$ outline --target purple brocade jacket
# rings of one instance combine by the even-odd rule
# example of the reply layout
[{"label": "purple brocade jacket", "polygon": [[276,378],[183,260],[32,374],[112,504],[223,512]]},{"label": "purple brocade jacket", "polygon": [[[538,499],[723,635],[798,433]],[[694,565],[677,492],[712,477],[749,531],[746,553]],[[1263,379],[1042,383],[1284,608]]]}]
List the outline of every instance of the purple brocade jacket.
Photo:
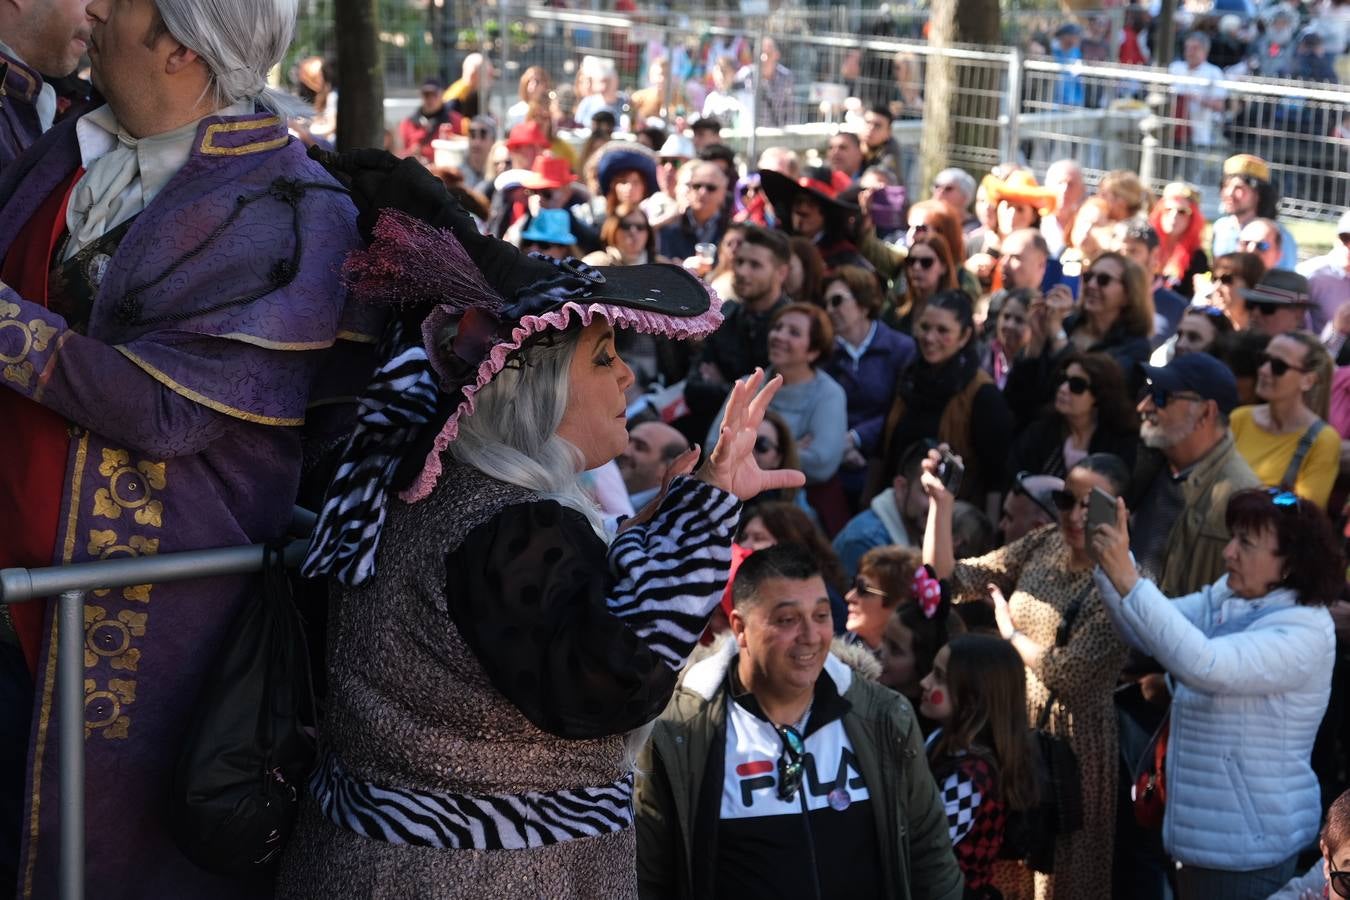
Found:
[{"label": "purple brocade jacket", "polygon": [[0,172],[41,136],[42,132],[35,104],[43,82],[38,73],[7,54],[0,52]]},{"label": "purple brocade jacket", "polygon": [[[132,223],[113,252],[87,265],[93,296],[86,325],[77,331],[61,317],[0,283],[0,390],[16,391],[64,416],[72,429],[54,564],[255,543],[282,537],[292,511],[301,469],[301,429],[316,372],[344,329],[340,264],[359,243],[353,204],[271,112],[227,119],[213,116],[200,121],[192,154],[183,168]],[[270,885],[237,882],[199,870],[180,854],[166,829],[164,809],[187,718],[228,627],[256,584],[250,578],[218,578],[93,592],[85,605],[85,710],[88,895],[101,898],[270,896]],[[21,897],[55,897],[58,866],[58,700],[54,691],[54,604],[48,604],[36,689],[19,885]],[[58,124],[0,175],[0,260],[39,206],[81,163],[73,119]],[[12,436],[0,427],[0,460]]]}]

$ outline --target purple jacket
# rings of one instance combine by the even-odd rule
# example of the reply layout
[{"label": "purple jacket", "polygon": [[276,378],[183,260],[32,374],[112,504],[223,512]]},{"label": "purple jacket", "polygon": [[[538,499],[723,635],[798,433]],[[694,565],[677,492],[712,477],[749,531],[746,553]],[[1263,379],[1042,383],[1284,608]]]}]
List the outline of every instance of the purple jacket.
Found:
[{"label": "purple jacket", "polygon": [[[359,244],[353,204],[271,113],[202,120],[189,161],[133,223],[114,253],[100,268],[87,333],[77,333],[58,315],[0,285],[0,388],[18,392],[69,419],[73,427],[54,564],[250,543],[280,538],[294,503],[301,465],[300,432],[314,374],[338,336],[344,298],[338,271],[345,254]],[[259,890],[198,870],[178,853],[165,827],[163,805],[186,719],[227,628],[255,584],[248,578],[221,578],[96,592],[87,598],[85,669],[89,894],[104,897],[250,897]],[[52,896],[56,893],[58,720],[50,607],[37,679],[20,896]],[[0,176],[0,259],[41,203],[81,163],[72,119],[55,126]],[[12,436],[0,429],[0,458]]]},{"label": "purple jacket", "polygon": [[875,457],[881,451],[881,440],[886,417],[892,405],[899,376],[914,360],[917,350],[913,339],[877,320],[873,340],[856,364],[837,339],[834,353],[823,369],[844,388],[847,398],[847,419],[849,428],[857,433],[862,454],[868,457]]},{"label": "purple jacket", "polygon": [[3,77],[0,81],[0,172],[41,136],[42,132],[35,104],[43,82],[41,76],[29,67],[0,51],[0,68],[3,72]]}]

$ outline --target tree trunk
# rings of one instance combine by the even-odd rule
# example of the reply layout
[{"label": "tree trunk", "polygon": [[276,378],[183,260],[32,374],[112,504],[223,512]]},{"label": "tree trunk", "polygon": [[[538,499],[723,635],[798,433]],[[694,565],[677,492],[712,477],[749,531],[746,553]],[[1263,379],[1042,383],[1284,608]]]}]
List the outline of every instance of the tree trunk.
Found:
[{"label": "tree trunk", "polygon": [[378,35],[378,17],[376,0],[336,0],[334,11],[337,53],[338,87],[339,93],[336,141],[339,150],[383,146],[384,128],[383,104],[384,98],[383,70]]},{"label": "tree trunk", "polygon": [[[952,121],[955,72],[955,62],[949,56],[939,53],[926,57],[926,69],[924,81],[924,126],[920,147],[920,170],[919,195],[925,196],[937,173],[949,165],[952,136]],[[931,47],[940,50],[950,46],[955,32],[955,17],[959,0],[931,0],[928,41]]]}]

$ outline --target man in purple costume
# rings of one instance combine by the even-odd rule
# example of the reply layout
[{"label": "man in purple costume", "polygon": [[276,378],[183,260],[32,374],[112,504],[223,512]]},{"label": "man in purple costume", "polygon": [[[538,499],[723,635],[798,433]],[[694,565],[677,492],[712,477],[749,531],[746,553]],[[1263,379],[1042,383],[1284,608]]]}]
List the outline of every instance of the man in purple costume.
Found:
[{"label": "man in purple costume", "polygon": [[44,83],[42,76],[63,77],[74,71],[88,46],[91,22],[86,12],[87,0],[3,0],[0,4],[0,172],[53,124],[57,109],[57,97],[52,87]]},{"label": "man in purple costume", "polygon": [[[301,468],[300,431],[316,370],[343,331],[340,262],[359,243],[354,208],[339,186],[292,141],[264,80],[292,39],[297,0],[92,0],[92,78],[108,105],[54,127],[0,174],[0,422],[0,566],[56,564],[259,542],[282,536],[294,501]],[[240,577],[97,591],[86,598],[84,651],[88,894],[100,897],[265,897],[269,885],[240,883],[200,871],[179,853],[165,827],[165,802],[188,714],[231,622],[253,585]],[[17,887],[22,898],[56,894],[59,735],[53,610],[28,604],[13,608],[13,628],[34,676],[34,702]]]}]

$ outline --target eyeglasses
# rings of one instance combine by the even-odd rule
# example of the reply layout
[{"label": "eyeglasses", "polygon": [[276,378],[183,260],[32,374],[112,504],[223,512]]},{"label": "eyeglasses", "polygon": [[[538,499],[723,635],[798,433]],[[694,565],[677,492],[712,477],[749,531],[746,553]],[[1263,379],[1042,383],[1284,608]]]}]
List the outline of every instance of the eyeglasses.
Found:
[{"label": "eyeglasses", "polygon": [[1197,402],[1205,402],[1205,398],[1195,393],[1183,391],[1170,391],[1149,381],[1138,393],[1138,400],[1142,401],[1146,397],[1150,398],[1157,409],[1164,409],[1174,399],[1187,400]]},{"label": "eyeglasses", "polygon": [[1062,373],[1059,379],[1059,383],[1067,385],[1071,393],[1077,395],[1081,395],[1087,392],[1091,389],[1091,384],[1087,379],[1080,376],[1070,376]]},{"label": "eyeglasses", "polygon": [[1328,861],[1328,879],[1333,892],[1336,895],[1343,898],[1350,898],[1350,870],[1337,870],[1331,867]]},{"label": "eyeglasses", "polygon": [[776,730],[783,744],[784,751],[777,762],[778,776],[777,796],[780,801],[789,801],[798,793],[801,787],[804,765],[805,748],[803,736],[793,726],[778,726]]},{"label": "eyeglasses", "polygon": [[1220,275],[1214,276],[1214,280],[1226,286],[1234,284],[1238,277],[1231,273],[1225,273]]},{"label": "eyeglasses", "polygon": [[1026,498],[1053,519],[1056,515],[1055,509],[1031,491],[1023,481],[1032,475],[1026,471],[1019,471],[1015,476],[1013,484],[1014,492]]},{"label": "eyeglasses", "polygon": [[885,592],[866,584],[866,582],[859,576],[854,579],[852,586],[853,590],[862,593],[866,593],[874,595],[884,599],[888,596]]},{"label": "eyeglasses", "polygon": [[1268,252],[1271,248],[1271,243],[1266,241],[1239,240],[1239,249],[1245,251]]},{"label": "eyeglasses", "polygon": [[837,308],[843,305],[847,300],[852,299],[850,294],[839,293],[826,296],[824,299],[828,306],[832,308]]},{"label": "eyeglasses", "polygon": [[758,453],[777,452],[779,448],[778,444],[763,436],[758,436],[755,441],[753,448],[754,452]]},{"label": "eyeglasses", "polygon": [[1264,353],[1259,357],[1260,361],[1259,366],[1268,364],[1274,376],[1281,377],[1287,373],[1291,369],[1300,373],[1307,373],[1309,370],[1307,368],[1296,366],[1268,353]]},{"label": "eyeglasses", "polygon": [[1249,312],[1256,312],[1263,316],[1273,316],[1282,305],[1270,302],[1247,300],[1246,307]]},{"label": "eyeglasses", "polygon": [[925,270],[932,268],[938,261],[936,257],[930,256],[915,256],[911,255],[906,258],[905,263],[906,267],[912,267],[917,266]]},{"label": "eyeglasses", "polygon": [[1083,276],[1083,284],[1088,285],[1095,283],[1097,287],[1103,288],[1114,282],[1123,280],[1118,277],[1105,272],[1089,272]]},{"label": "eyeglasses", "polygon": [[644,222],[622,222],[619,227],[623,230],[630,233],[639,233],[649,231],[649,225]]},{"label": "eyeglasses", "polygon": [[691,182],[688,187],[692,190],[702,192],[714,192],[720,189],[722,187],[716,184],[700,182]]}]

